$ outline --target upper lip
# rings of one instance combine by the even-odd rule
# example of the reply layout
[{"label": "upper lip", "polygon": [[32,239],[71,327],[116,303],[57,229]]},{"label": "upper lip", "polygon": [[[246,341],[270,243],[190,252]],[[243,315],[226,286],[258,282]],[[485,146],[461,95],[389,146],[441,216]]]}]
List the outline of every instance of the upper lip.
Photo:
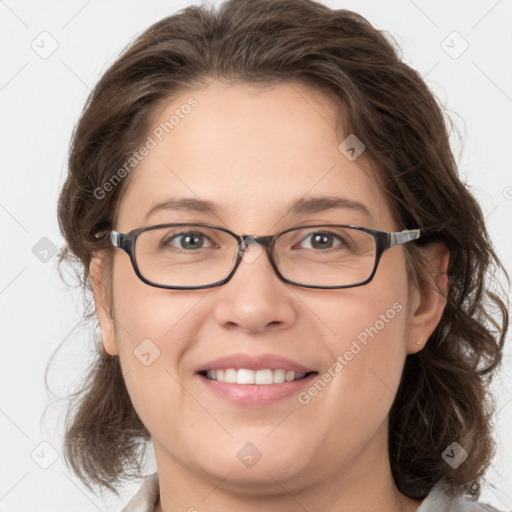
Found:
[{"label": "upper lip", "polygon": [[201,367],[197,369],[197,373],[203,372],[207,370],[226,369],[232,368],[239,369],[248,369],[256,371],[262,369],[283,369],[287,371],[294,371],[298,373],[307,373],[315,371],[290,359],[274,354],[268,354],[252,355],[240,353],[238,354],[232,354],[206,362]]}]

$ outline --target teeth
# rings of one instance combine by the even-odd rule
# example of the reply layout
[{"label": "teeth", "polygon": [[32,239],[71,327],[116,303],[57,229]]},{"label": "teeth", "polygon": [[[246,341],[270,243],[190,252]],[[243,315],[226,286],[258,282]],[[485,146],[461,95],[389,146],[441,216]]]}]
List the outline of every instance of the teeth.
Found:
[{"label": "teeth", "polygon": [[275,384],[297,380],[304,377],[306,373],[302,373],[280,369],[273,370],[269,369],[263,369],[255,371],[248,369],[231,369],[206,370],[206,377],[211,380],[216,380],[229,383],[246,384],[256,384],[260,385]]}]

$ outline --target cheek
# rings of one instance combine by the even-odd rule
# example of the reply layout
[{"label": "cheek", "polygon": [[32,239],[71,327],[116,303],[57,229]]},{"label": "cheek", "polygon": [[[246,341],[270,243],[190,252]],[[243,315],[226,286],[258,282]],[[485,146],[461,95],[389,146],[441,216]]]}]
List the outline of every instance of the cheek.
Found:
[{"label": "cheek", "polygon": [[338,385],[351,389],[351,394],[369,393],[370,397],[378,389],[379,394],[386,393],[386,388],[394,391],[400,379],[402,369],[406,354],[405,332],[406,318],[406,306],[394,295],[384,300],[381,295],[377,304],[372,304],[370,299],[361,304],[361,307],[339,314],[336,328],[339,333],[335,340],[330,343],[329,350],[333,364],[329,368],[333,369],[336,374],[343,374],[343,378],[338,380]]},{"label": "cheek", "polygon": [[354,387],[361,390],[370,399],[395,393],[399,383],[406,354],[405,331],[405,306],[400,302],[396,300],[386,304],[382,307],[373,309],[365,317],[363,326],[352,332],[349,346],[344,346],[343,360],[345,361],[346,381]]},{"label": "cheek", "polygon": [[[344,403],[363,417],[369,414],[386,415],[398,388],[407,352],[408,298],[408,283],[403,253],[391,250],[383,255],[374,279],[365,286],[343,290],[330,296],[328,300],[312,297],[308,302],[317,310],[326,328],[324,342],[326,353],[327,367],[319,378],[328,382],[323,389],[321,383],[311,393],[325,394],[323,390],[329,388],[324,397],[329,403],[325,409],[343,417],[348,409],[339,406]],[[322,415],[322,407],[317,412]]]},{"label": "cheek", "polygon": [[113,292],[114,316],[118,332],[121,336],[119,347],[120,352],[132,350],[145,339],[151,339],[159,348],[166,336],[172,336],[172,332],[180,322],[194,307],[203,294],[173,290],[162,289],[147,285],[137,277],[128,258],[123,258],[116,262],[114,269],[114,287]]},{"label": "cheek", "polygon": [[164,401],[172,400],[176,388],[173,376],[177,378],[180,361],[191,345],[190,340],[195,337],[195,327],[199,322],[190,322],[189,316],[204,294],[160,289],[145,284],[136,276],[129,262],[119,261],[114,268],[113,310],[117,345],[123,373],[129,393],[136,410],[144,421],[147,415],[154,415],[158,409],[154,404],[163,398],[162,394],[170,394]]},{"label": "cheek", "polygon": [[396,391],[401,375],[406,355],[407,319],[408,312],[407,303],[407,282],[405,273],[399,275],[388,270],[384,260],[379,272],[366,290],[361,289],[362,297],[358,307],[352,313],[348,336],[343,338],[344,359],[347,363],[345,368],[348,380],[354,379],[358,384],[358,388],[367,390],[380,396]]},{"label": "cheek", "polygon": [[315,430],[324,433],[324,442],[330,453],[339,453],[340,460],[353,450],[357,450],[375,436],[386,420],[398,389],[406,354],[404,338],[406,309],[403,304],[391,296],[385,302],[381,295],[378,306],[369,300],[350,310],[346,310],[338,315],[337,329],[339,334],[337,339],[329,342],[329,363],[307,389],[299,397],[299,402],[304,405],[303,412],[308,418],[315,417]]}]

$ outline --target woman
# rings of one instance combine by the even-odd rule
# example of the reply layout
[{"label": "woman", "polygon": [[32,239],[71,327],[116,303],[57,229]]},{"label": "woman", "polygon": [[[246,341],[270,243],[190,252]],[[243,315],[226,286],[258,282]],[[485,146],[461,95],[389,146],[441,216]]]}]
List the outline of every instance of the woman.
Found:
[{"label": "woman", "polygon": [[508,324],[505,296],[492,291],[491,270],[503,270],[488,238],[481,210],[458,176],[441,110],[419,74],[400,61],[388,40],[357,13],[332,9],[308,0],[229,0],[217,11],[193,6],[158,22],[139,37],[104,74],[91,95],[74,134],[67,178],[59,202],[59,222],[68,247],[61,259],[77,259],[83,270],[84,285],[92,292],[101,334],[97,361],[69,418],[65,446],[68,463],[87,485],[116,490],[126,477],[140,475],[144,449],[152,443],[158,468],[124,510],[379,511],[490,510],[474,503],[493,452],[488,384],[499,365]]}]

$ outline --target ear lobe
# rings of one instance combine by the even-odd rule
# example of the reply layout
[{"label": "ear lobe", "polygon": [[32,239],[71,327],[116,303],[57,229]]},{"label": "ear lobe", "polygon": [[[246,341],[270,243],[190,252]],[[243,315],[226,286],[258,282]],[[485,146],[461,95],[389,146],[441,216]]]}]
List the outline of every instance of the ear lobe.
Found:
[{"label": "ear lobe", "polygon": [[407,349],[408,354],[416,353],[422,349],[440,321],[446,304],[446,296],[448,292],[448,280],[447,271],[449,263],[449,252],[442,243],[432,243],[422,249],[427,263],[427,267],[430,275],[421,281],[412,293],[409,330],[408,334]]},{"label": "ear lobe", "polygon": [[106,299],[105,288],[106,285],[103,267],[104,262],[102,258],[94,256],[91,260],[89,273],[92,287],[96,313],[101,327],[103,343],[105,350],[109,355],[118,355],[117,344],[115,338],[115,333],[113,320],[110,314]]}]

